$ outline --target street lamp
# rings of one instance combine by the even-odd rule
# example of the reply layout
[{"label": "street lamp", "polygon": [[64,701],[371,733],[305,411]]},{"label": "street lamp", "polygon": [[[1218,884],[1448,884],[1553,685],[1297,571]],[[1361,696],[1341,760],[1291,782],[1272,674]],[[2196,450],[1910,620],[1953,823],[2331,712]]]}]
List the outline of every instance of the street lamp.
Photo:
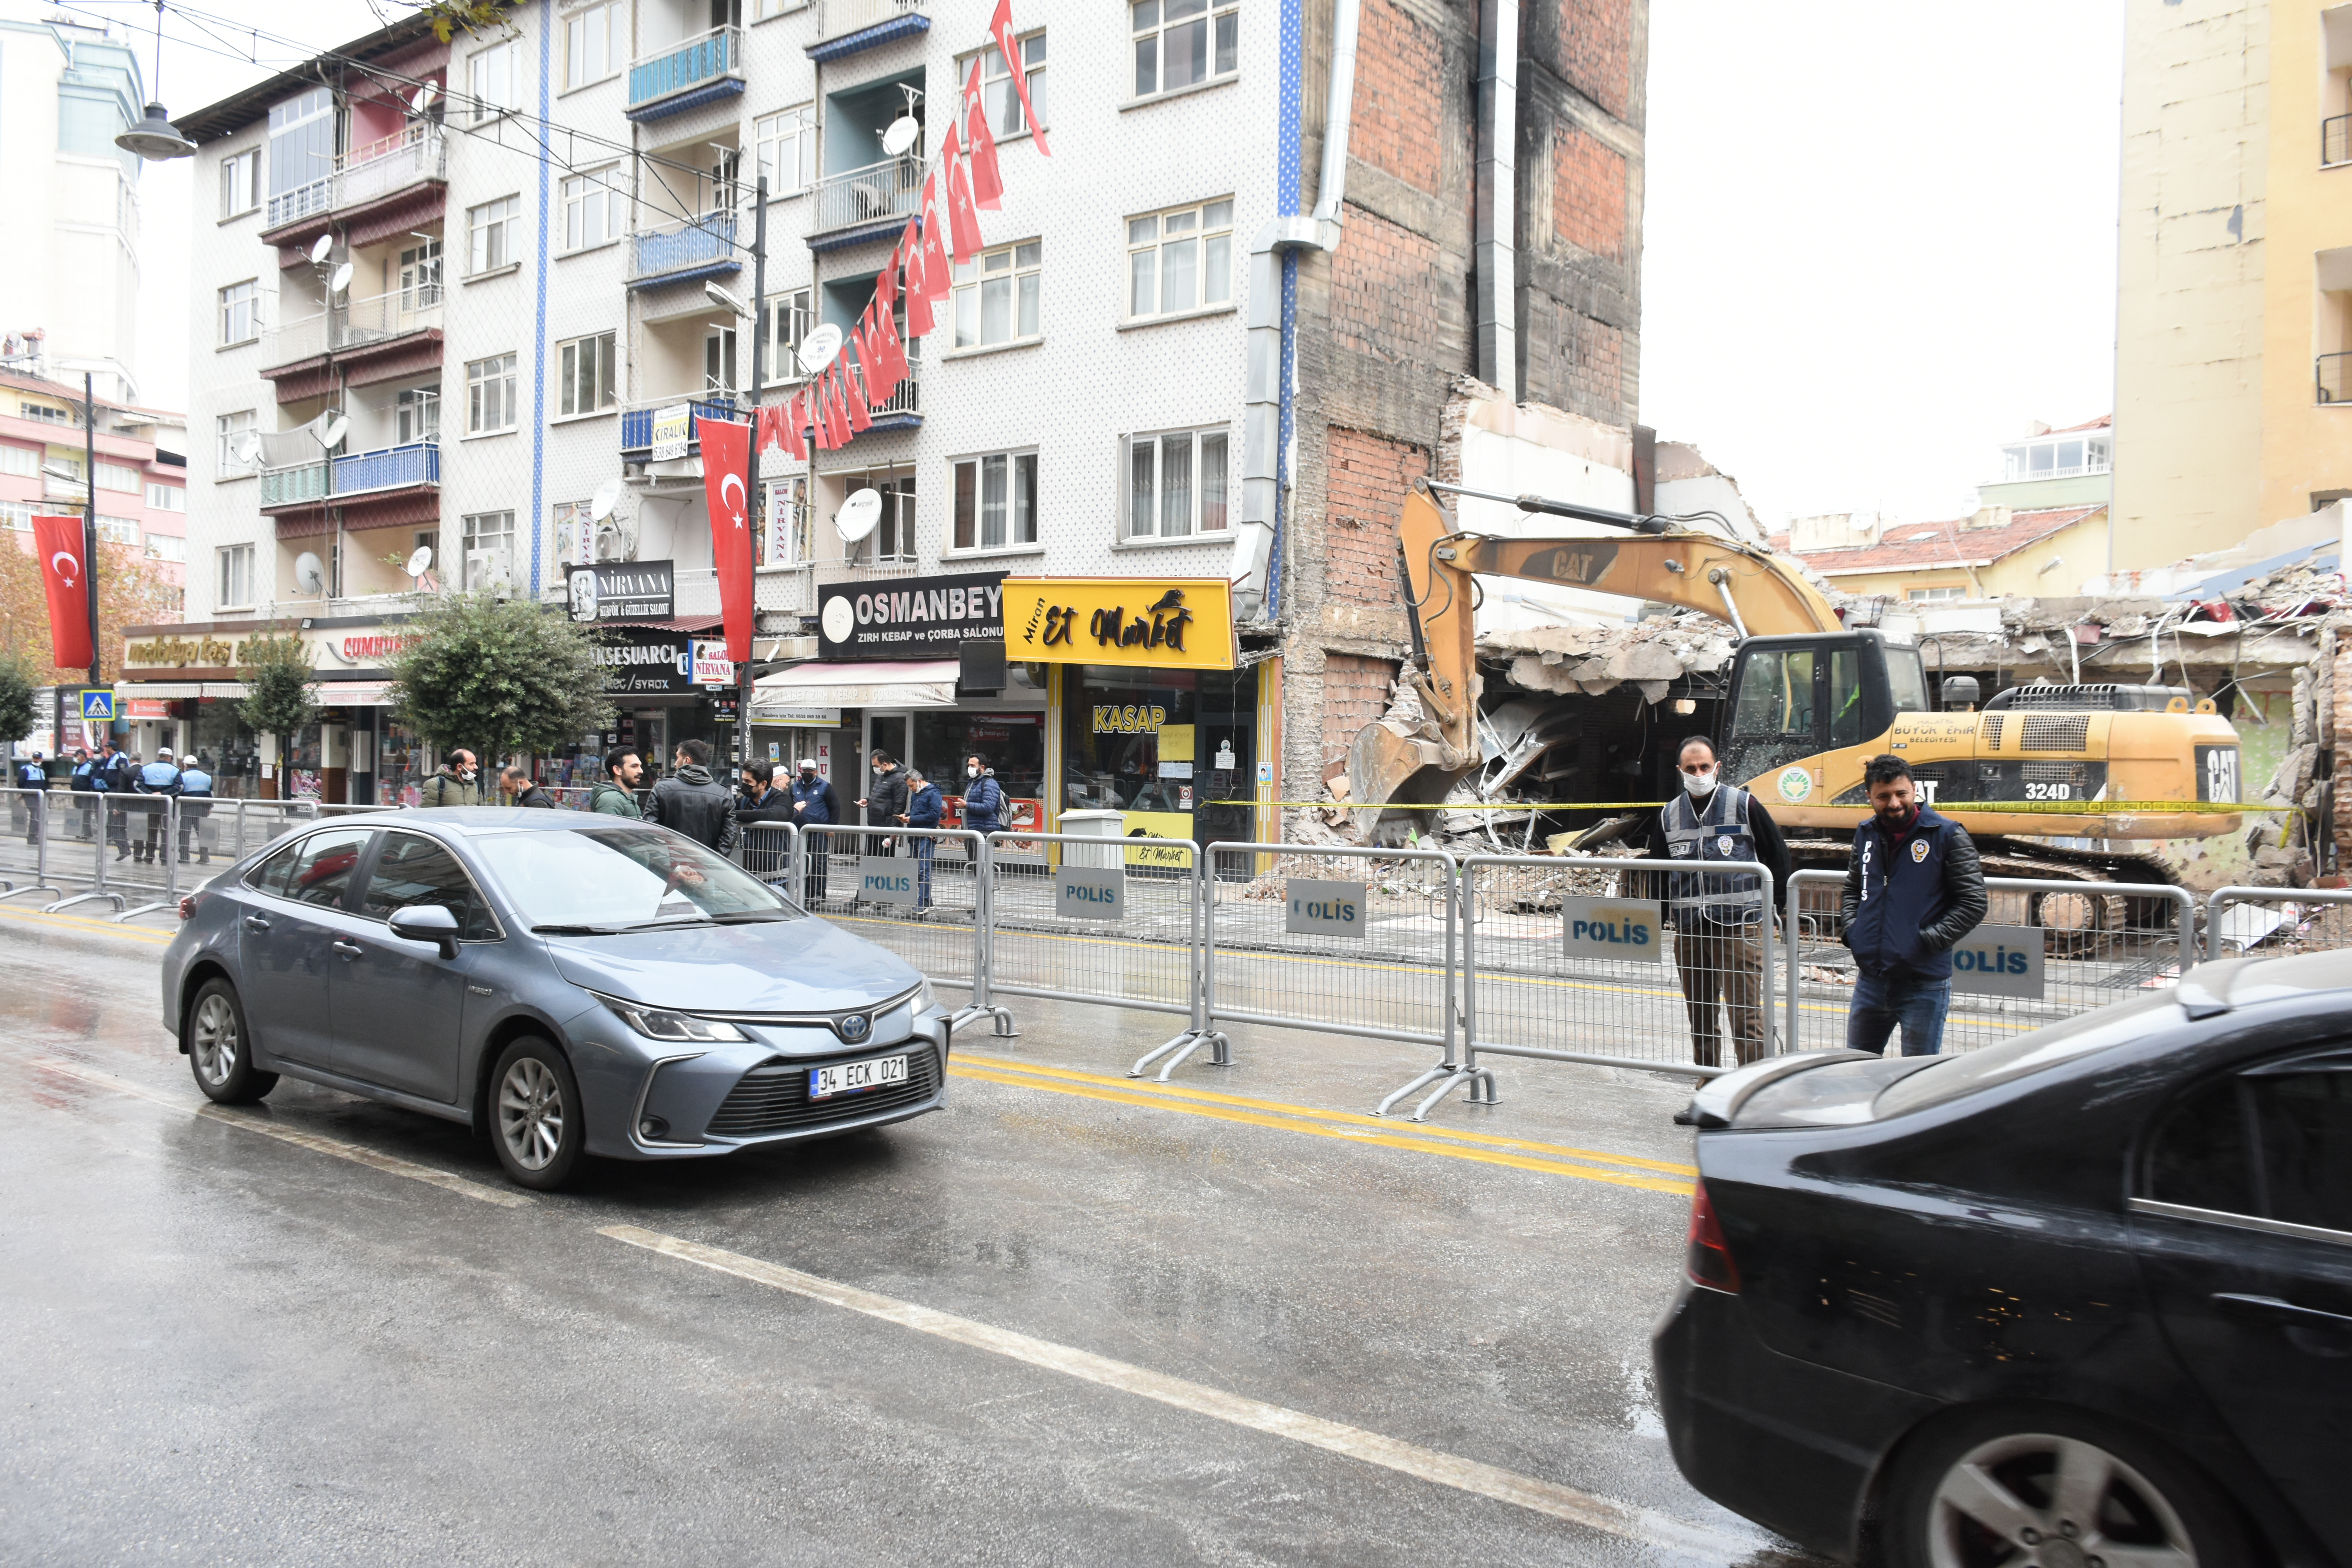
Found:
[{"label": "street lamp", "polygon": [[[144,106],[143,119],[114,139],[116,145],[147,161],[164,162],[192,156],[196,145],[175,130],[161,102],[152,100]],[[154,0],[157,16],[155,37],[155,87],[160,95],[161,68],[161,27],[164,0]]]}]

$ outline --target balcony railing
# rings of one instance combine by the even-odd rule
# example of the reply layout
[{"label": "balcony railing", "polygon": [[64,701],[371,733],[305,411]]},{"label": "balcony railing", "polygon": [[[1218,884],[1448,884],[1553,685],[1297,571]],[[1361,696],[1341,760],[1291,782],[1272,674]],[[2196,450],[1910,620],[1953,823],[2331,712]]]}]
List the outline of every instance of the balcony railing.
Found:
[{"label": "balcony railing", "polygon": [[697,268],[730,265],[740,267],[741,259],[735,244],[737,219],[731,212],[708,214],[690,223],[665,230],[638,233],[631,237],[634,248],[632,279],[646,280]]},{"label": "balcony railing", "polygon": [[633,63],[628,74],[628,106],[636,110],[741,71],[742,29],[732,26],[720,26]]},{"label": "balcony railing", "polygon": [[825,177],[814,185],[810,233],[816,234],[917,215],[919,210],[925,163],[920,155],[911,153],[868,166]]},{"label": "balcony railing", "polygon": [[260,476],[261,487],[260,506],[264,509],[315,503],[324,500],[331,489],[331,465],[323,459],[290,467],[265,469]]},{"label": "balcony railing", "polygon": [[264,228],[273,230],[286,224],[329,211],[331,205],[332,174],[325,173],[317,178],[282,194],[269,196]]},{"label": "balcony railing", "polygon": [[2324,404],[2352,402],[2352,353],[2337,353],[2316,356],[2317,402]]},{"label": "balcony railing", "polygon": [[265,364],[271,366],[285,365],[322,355],[328,352],[331,342],[330,313],[321,312],[280,321],[270,333],[267,351],[263,357]]},{"label": "balcony railing", "polygon": [[738,408],[732,395],[703,395],[678,394],[625,407],[621,417],[621,449],[624,454],[649,452],[653,446],[656,411],[683,403],[688,405],[688,452],[698,453],[698,424],[704,418],[732,419]]},{"label": "balcony railing", "polygon": [[338,314],[333,331],[334,346],[340,349],[362,346],[442,326],[443,288],[436,283],[351,301]]},{"label": "balcony railing", "polygon": [[332,490],[336,496],[439,483],[438,443],[428,440],[335,458],[332,462]]},{"label": "balcony railing", "polygon": [[[878,402],[869,401],[869,414],[877,420],[887,416],[902,415],[919,416],[919,386],[920,361],[910,353],[908,363],[908,374],[888,397]],[[859,377],[861,391],[866,384],[863,365],[852,365],[852,373]]]},{"label": "balcony railing", "polygon": [[2324,166],[2352,162],[2352,114],[2324,119],[2322,122],[2322,162]]},{"label": "balcony railing", "polygon": [[415,121],[403,132],[353,150],[338,157],[330,206],[335,210],[363,205],[420,182],[446,179],[446,149],[440,126]]},{"label": "balcony railing", "polygon": [[820,35],[823,39],[838,38],[903,16],[923,15],[929,9],[929,0],[824,0]]},{"label": "balcony railing", "polygon": [[2105,461],[2047,468],[2007,475],[1996,483],[2020,483],[2080,477],[2105,475],[2112,471],[2111,464]]}]

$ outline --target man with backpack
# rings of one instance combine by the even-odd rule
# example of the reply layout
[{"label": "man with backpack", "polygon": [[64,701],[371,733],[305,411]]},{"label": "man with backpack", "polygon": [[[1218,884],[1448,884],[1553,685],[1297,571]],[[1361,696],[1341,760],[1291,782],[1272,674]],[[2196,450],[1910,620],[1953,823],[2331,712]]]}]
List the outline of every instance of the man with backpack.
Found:
[{"label": "man with backpack", "polygon": [[679,743],[674,755],[674,774],[656,783],[646,811],[646,819],[678,832],[723,855],[730,851],[738,832],[733,813],[733,800],[728,789],[711,777],[708,765],[711,747],[700,739],[689,739]]},{"label": "man with backpack", "polygon": [[439,768],[420,788],[419,806],[427,808],[478,805],[482,803],[475,756],[470,751],[460,749],[451,752]]}]

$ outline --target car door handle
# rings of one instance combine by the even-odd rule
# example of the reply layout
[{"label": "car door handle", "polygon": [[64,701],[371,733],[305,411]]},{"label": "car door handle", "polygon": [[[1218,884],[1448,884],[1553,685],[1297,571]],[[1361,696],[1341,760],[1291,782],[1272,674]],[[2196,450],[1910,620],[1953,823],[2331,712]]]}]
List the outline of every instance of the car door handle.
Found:
[{"label": "car door handle", "polygon": [[2212,1304],[2225,1315],[2273,1321],[2294,1327],[2352,1331],[2352,1316],[2301,1306],[2275,1297],[2236,1293],[2215,1293],[2211,1298]]},{"label": "car door handle", "polygon": [[246,930],[258,933],[268,932],[271,929],[269,921],[260,915],[247,914],[243,919],[243,924]]},{"label": "car door handle", "polygon": [[363,948],[355,942],[346,938],[337,938],[331,944],[332,951],[346,959],[356,959],[363,954]]}]

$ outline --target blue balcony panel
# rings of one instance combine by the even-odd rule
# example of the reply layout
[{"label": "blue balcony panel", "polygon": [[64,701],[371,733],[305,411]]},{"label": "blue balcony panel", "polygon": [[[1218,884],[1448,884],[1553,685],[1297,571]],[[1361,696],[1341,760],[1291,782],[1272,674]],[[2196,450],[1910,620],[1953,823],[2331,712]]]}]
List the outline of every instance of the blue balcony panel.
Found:
[{"label": "blue balcony panel", "polygon": [[821,64],[833,62],[862,51],[907,38],[917,37],[929,30],[930,22],[928,16],[916,13],[909,13],[807,47],[805,51],[809,58]]},{"label": "blue balcony panel", "polygon": [[893,215],[872,222],[810,236],[807,242],[812,251],[817,253],[833,252],[897,237],[904,232],[908,218],[907,215]]},{"label": "blue balcony panel", "polygon": [[437,443],[415,443],[334,458],[333,490],[338,497],[365,491],[439,483],[439,451]]},{"label": "blue balcony panel", "polygon": [[698,426],[704,417],[731,421],[737,411],[732,398],[698,399],[682,395],[664,400],[658,405],[624,410],[622,414],[620,449],[624,455],[649,452],[653,445],[653,426],[656,406],[670,406],[681,401],[689,404],[688,454],[698,453]]},{"label": "blue balcony panel", "polygon": [[633,121],[642,123],[681,113],[743,94],[747,84],[739,78],[725,78],[674,97],[666,98],[642,107],[626,110],[624,116]]}]

